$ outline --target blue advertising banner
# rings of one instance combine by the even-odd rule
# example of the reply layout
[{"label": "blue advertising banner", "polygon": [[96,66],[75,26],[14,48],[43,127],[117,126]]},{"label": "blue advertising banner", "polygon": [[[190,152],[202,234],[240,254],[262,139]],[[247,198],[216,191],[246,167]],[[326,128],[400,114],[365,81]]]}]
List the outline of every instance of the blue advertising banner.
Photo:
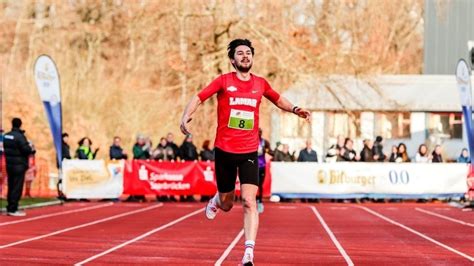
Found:
[{"label": "blue advertising banner", "polygon": [[456,75],[457,86],[459,91],[462,108],[467,136],[468,141],[470,158],[471,162],[471,167],[474,163],[474,134],[472,122],[472,93],[471,82],[470,78],[471,74],[470,68],[467,63],[464,59],[460,59],[457,64],[455,75]]},{"label": "blue advertising banner", "polygon": [[59,163],[59,167],[61,168],[62,149],[62,119],[60,79],[55,63],[48,55],[42,55],[37,58],[34,67],[34,76],[37,88],[38,88],[39,94],[44,106],[52,134],[53,140],[57,155],[57,159]]}]

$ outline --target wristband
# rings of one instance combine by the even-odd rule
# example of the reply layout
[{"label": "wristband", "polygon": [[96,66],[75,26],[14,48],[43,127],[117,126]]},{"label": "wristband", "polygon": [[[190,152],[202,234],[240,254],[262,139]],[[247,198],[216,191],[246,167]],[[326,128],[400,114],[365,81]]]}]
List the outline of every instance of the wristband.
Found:
[{"label": "wristband", "polygon": [[295,110],[296,111],[297,108],[298,110],[298,106],[294,106],[292,109],[292,113],[296,114]]}]

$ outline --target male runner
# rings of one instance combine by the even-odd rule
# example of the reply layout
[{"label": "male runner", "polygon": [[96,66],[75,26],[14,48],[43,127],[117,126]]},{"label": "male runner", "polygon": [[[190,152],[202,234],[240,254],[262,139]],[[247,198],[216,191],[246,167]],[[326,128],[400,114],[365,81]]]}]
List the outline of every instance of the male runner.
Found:
[{"label": "male runner", "polygon": [[310,112],[292,104],[286,99],[273,90],[266,80],[250,73],[253,61],[254,49],[250,41],[246,39],[235,39],[228,44],[228,56],[236,72],[220,75],[198,94],[191,99],[184,111],[180,127],[183,134],[190,134],[187,126],[198,106],[212,95],[217,94],[218,104],[218,122],[215,143],[215,170],[218,193],[208,202],[205,213],[208,219],[214,219],[219,209],[228,212],[233,206],[235,184],[238,170],[241,187],[241,194],[244,212],[245,252],[242,261],[242,265],[253,265],[253,251],[258,228],[258,214],[256,206],[256,196],[258,188],[258,166],[257,151],[259,143],[258,131],[259,125],[259,106],[263,95],[283,111],[292,112],[308,121],[310,120]]}]

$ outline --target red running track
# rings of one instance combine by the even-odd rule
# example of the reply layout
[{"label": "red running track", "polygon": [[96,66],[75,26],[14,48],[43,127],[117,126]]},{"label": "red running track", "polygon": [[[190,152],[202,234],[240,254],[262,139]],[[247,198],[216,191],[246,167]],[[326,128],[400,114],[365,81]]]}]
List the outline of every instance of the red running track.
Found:
[{"label": "red running track", "polygon": [[[123,265],[138,264],[211,265],[215,264],[238,265],[243,252],[242,221],[242,208],[238,205],[229,213],[220,212],[215,221],[208,221],[203,214],[204,203],[187,204],[173,203],[165,204],[143,204],[123,203],[109,204],[87,203],[72,203],[61,206],[52,206],[28,211],[28,216],[21,218],[0,216],[0,265],[71,265],[78,264],[105,265],[118,264]],[[463,212],[459,209],[443,204],[279,204],[266,203],[264,212],[260,217],[260,228],[256,242],[255,261],[258,265],[434,265],[474,265],[474,260],[474,212]]]}]

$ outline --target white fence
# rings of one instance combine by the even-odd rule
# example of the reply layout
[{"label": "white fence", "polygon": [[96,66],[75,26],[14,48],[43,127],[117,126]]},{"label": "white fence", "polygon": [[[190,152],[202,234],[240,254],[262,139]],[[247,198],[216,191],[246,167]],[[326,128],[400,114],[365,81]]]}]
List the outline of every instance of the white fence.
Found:
[{"label": "white fence", "polygon": [[271,188],[272,194],[287,198],[359,198],[363,197],[378,198],[430,198],[459,197],[467,193],[467,182],[468,164],[449,163],[430,164],[418,163],[305,163],[297,162],[293,163],[277,162],[272,162],[271,168],[272,176],[272,184]]}]

